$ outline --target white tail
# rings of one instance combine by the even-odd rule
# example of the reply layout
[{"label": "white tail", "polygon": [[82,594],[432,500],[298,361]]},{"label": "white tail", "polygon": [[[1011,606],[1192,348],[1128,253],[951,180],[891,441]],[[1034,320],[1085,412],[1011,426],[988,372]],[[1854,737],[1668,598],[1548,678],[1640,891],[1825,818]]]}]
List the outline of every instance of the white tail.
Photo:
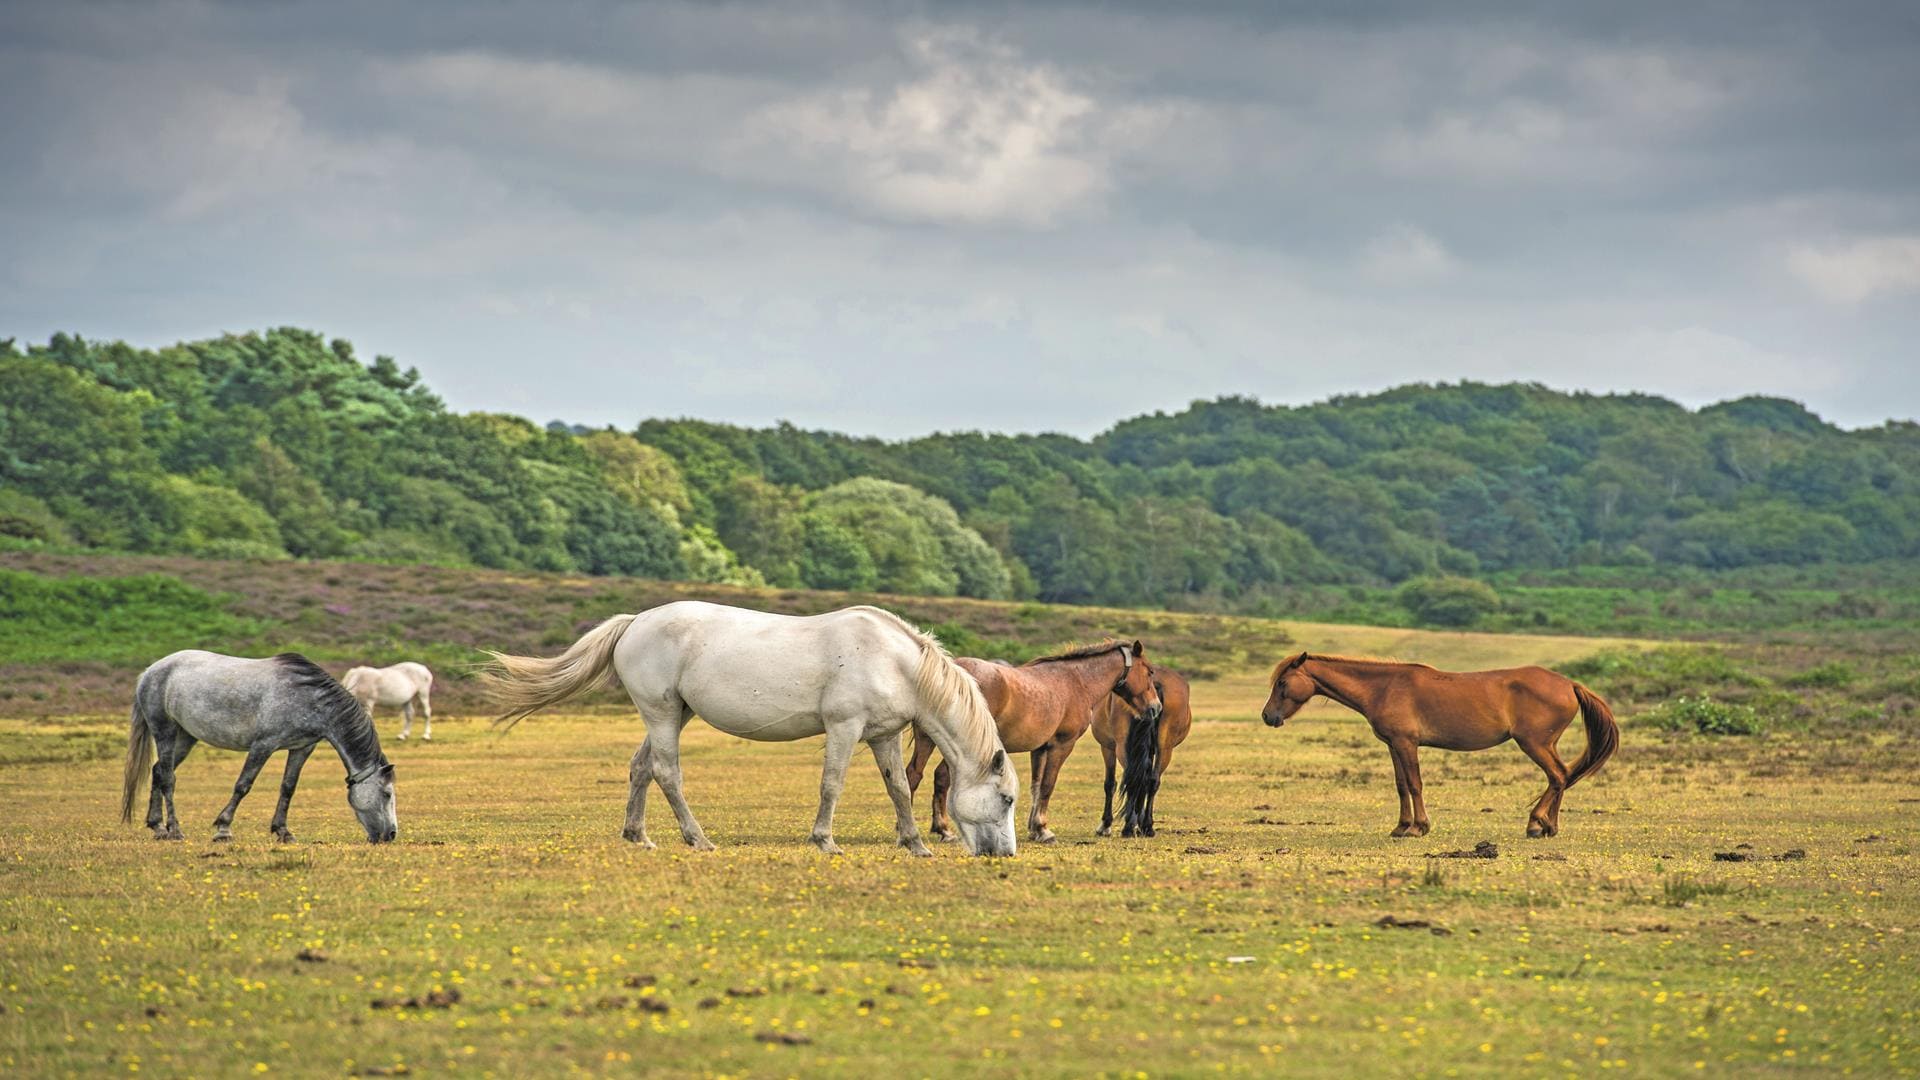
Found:
[{"label": "white tail", "polygon": [[613,648],[636,615],[626,614],[610,617],[580,638],[560,656],[549,658],[528,657],[489,652],[491,659],[479,676],[490,697],[505,710],[494,724],[510,727],[535,711],[564,701],[593,688],[611,667]]}]

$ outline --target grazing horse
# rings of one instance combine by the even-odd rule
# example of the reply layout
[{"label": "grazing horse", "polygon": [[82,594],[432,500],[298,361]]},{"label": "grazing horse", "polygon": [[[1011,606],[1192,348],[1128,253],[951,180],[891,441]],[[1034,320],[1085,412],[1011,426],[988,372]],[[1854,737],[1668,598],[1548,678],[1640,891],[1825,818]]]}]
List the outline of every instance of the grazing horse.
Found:
[{"label": "grazing horse", "polygon": [[[1425,835],[1430,827],[1422,795],[1417,748],[1424,746],[1466,751],[1487,749],[1510,739],[1547,774],[1548,787],[1529,813],[1528,837],[1556,835],[1562,796],[1579,779],[1599,769],[1618,747],[1619,729],[1607,704],[1581,684],[1544,668],[1530,667],[1461,673],[1442,671],[1426,665],[1301,653],[1285,658],[1275,667],[1262,717],[1267,725],[1279,727],[1313,696],[1322,695],[1363,715],[1391,753],[1400,801],[1400,820],[1392,836]],[[1576,716],[1583,719],[1588,745],[1570,769],[1557,754],[1557,741]]]},{"label": "grazing horse", "polygon": [[292,841],[285,820],[302,767],[320,740],[332,744],[346,768],[348,801],[372,843],[394,840],[397,833],[393,768],[381,751],[376,730],[357,701],[331,676],[300,654],[286,653],[267,659],[247,659],[188,649],[167,656],[143,671],[135,688],[123,785],[122,820],[130,823],[139,783],[151,772],[151,793],[146,823],[158,840],[182,840],[174,804],[175,770],[197,742],[248,753],[230,800],[214,821],[215,841],[230,841],[233,815],[271,753],[289,751],[278,803],[270,828],[277,840]]},{"label": "grazing horse", "polygon": [[[965,657],[956,661],[979,685],[996,724],[1000,740],[1009,752],[1031,751],[1033,798],[1028,824],[1029,838],[1046,843],[1055,838],[1048,825],[1048,806],[1060,769],[1091,722],[1094,706],[1107,695],[1120,695],[1140,712],[1157,718],[1161,708],[1158,693],[1149,679],[1142,644],[1110,641],[1034,660],[1018,668],[1002,663]],[[944,759],[934,775],[932,832],[945,838],[953,836],[944,814],[950,772]],[[909,790],[916,790],[935,747],[916,737],[907,776]]]},{"label": "grazing horse", "polygon": [[648,786],[657,781],[678,820],[684,841],[697,850],[713,849],[682,795],[679,755],[680,732],[694,713],[724,732],[754,741],[790,741],[824,734],[826,742],[819,808],[809,839],[824,853],[840,854],[831,834],[833,817],[857,743],[870,746],[896,810],[898,842],[916,855],[931,855],[914,825],[898,737],[910,725],[927,734],[962,770],[951,806],[970,854],[1011,855],[1016,850],[1012,816],[1018,783],[978,689],[935,639],[887,611],[861,605],[810,617],[796,617],[694,601],[682,601],[608,619],[555,659],[494,655],[483,679],[505,712],[497,723],[507,724],[595,687],[611,669],[642,714],[648,734],[632,759],[625,838],[650,848],[644,818]]},{"label": "grazing horse", "polygon": [[1149,719],[1130,708],[1118,695],[1109,696],[1095,711],[1091,732],[1101,747],[1105,763],[1104,810],[1097,836],[1111,835],[1117,751],[1124,751],[1124,777],[1122,784],[1123,837],[1155,835],[1153,817],[1156,795],[1175,748],[1183,742],[1191,730],[1192,719],[1188,680],[1170,668],[1151,667],[1150,674],[1164,708],[1158,720]]},{"label": "grazing horse", "polygon": [[399,740],[404,741],[408,738],[416,706],[424,716],[423,741],[431,741],[432,716],[429,696],[435,678],[428,668],[418,662],[402,662],[385,668],[355,667],[346,672],[341,682],[371,717],[375,705],[402,707],[403,725],[398,735]]}]

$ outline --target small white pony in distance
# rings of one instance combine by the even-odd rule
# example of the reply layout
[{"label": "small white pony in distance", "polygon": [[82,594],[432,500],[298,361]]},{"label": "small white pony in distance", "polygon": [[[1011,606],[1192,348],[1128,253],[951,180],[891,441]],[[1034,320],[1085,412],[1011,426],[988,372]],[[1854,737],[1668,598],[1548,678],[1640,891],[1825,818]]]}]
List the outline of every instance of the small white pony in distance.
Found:
[{"label": "small white pony in distance", "polygon": [[403,725],[397,737],[402,741],[408,739],[416,705],[423,714],[425,723],[422,741],[431,741],[431,719],[430,694],[434,678],[428,667],[416,662],[403,662],[383,668],[356,667],[349,670],[340,681],[371,717],[374,705],[402,707]]},{"label": "small white pony in distance", "polygon": [[676,816],[686,844],[700,851],[714,848],[691,813],[682,792],[679,753],[680,733],[693,714],[728,734],[755,741],[789,741],[824,734],[826,740],[819,809],[809,838],[823,853],[840,854],[832,835],[833,815],[855,747],[863,741],[871,748],[895,808],[898,842],[915,855],[930,856],[914,821],[899,736],[911,723],[926,733],[956,770],[949,808],[968,852],[978,855],[1013,855],[1017,782],[979,688],[934,639],[889,612],[861,605],[806,618],[685,600],[608,619],[552,660],[495,654],[481,677],[504,712],[497,723],[508,725],[596,686],[611,669],[641,712],[648,734],[631,761],[625,839],[653,848],[644,824],[649,783],[657,782]]}]

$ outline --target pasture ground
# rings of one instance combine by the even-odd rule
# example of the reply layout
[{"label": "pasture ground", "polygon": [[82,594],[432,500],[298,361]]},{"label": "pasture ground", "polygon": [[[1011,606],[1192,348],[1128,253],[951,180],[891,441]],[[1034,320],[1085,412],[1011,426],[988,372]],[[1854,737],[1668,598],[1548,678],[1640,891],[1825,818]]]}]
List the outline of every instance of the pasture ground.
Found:
[{"label": "pasture ground", "polygon": [[[846,857],[823,858],[802,841],[815,801],[820,744],[746,745],[693,724],[683,752],[689,798],[719,852],[686,852],[657,791],[651,802],[652,853],[619,840],[627,761],[642,729],[624,710],[538,716],[501,738],[476,717],[442,717],[433,744],[387,742],[399,774],[402,841],[380,849],[359,841],[330,756],[316,754],[293,810],[294,845],[267,839],[279,763],[264,771],[226,846],[210,844],[208,824],[228,793],[240,755],[197,750],[177,786],[188,842],[163,845],[116,821],[124,720],[117,716],[0,720],[0,1070],[12,1074],[550,1075],[568,1071],[747,1076],[1444,1075],[1903,1073],[1920,1069],[1920,913],[1914,744],[1890,737],[1667,738],[1631,726],[1609,768],[1568,794],[1560,838],[1522,836],[1541,775],[1514,750],[1422,755],[1435,831],[1425,839],[1389,839],[1396,812],[1389,759],[1356,716],[1318,703],[1277,732],[1256,723],[1263,674],[1243,668],[1194,687],[1199,723],[1167,778],[1156,839],[1096,839],[1100,754],[1089,737],[1067,765],[1052,813],[1060,841],[1005,860],[966,859],[952,844],[919,861],[892,847],[891,812],[869,758],[856,759],[836,827]],[[1448,662],[1564,661],[1597,643],[1459,635],[1401,644],[1401,652]],[[1424,857],[1495,842],[1493,860]]]}]

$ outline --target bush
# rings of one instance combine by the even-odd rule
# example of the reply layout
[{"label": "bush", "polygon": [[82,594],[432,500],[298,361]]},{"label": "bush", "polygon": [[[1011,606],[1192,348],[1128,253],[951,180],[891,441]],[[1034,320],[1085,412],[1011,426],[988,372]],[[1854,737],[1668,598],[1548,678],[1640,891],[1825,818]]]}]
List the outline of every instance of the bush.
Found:
[{"label": "bush", "polygon": [[1713,646],[1666,646],[1649,650],[1607,650],[1564,665],[1559,670],[1568,677],[1592,684],[1605,695],[1631,700],[1660,700],[1680,696],[1706,697],[1716,692],[1751,689],[1764,685],[1765,680],[1738,667],[1724,651]]},{"label": "bush", "polygon": [[1787,685],[1800,688],[1822,688],[1835,689],[1850,686],[1858,677],[1858,671],[1851,665],[1842,661],[1830,661],[1785,679]]},{"label": "bush", "polygon": [[1407,583],[1398,590],[1396,599],[1418,622],[1453,627],[1468,627],[1501,607],[1499,595],[1486,583],[1470,578],[1443,576],[1417,579]]},{"label": "bush", "polygon": [[1758,735],[1764,733],[1766,724],[1760,713],[1753,706],[1715,700],[1710,697],[1703,696],[1695,698],[1681,697],[1642,714],[1641,721],[1650,726],[1669,731],[1695,732],[1710,735]]},{"label": "bush", "polygon": [[72,537],[65,525],[45,502],[23,492],[8,488],[0,488],[0,536],[58,544],[72,543]]}]

